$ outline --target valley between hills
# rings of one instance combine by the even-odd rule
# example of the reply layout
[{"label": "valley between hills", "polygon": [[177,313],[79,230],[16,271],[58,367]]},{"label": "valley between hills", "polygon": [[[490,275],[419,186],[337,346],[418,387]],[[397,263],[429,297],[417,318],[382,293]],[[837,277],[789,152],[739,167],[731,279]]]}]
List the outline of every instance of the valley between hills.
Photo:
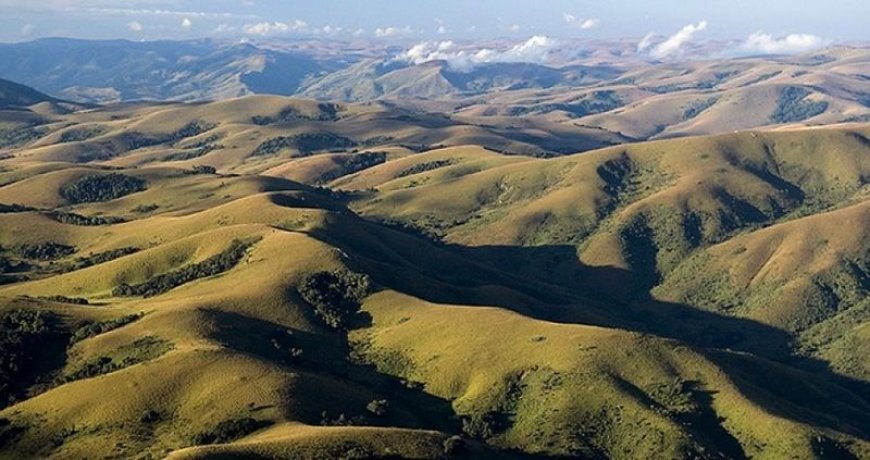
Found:
[{"label": "valley between hills", "polygon": [[[520,89],[435,99],[370,96],[326,103],[318,88],[350,82],[340,72],[298,97],[247,95],[211,101],[107,103],[60,99],[5,81],[0,94],[0,458],[550,458],[869,458],[870,450],[870,131],[866,113],[866,49],[834,52],[833,61],[779,64],[773,72],[739,61],[730,75],[704,65],[681,77],[662,66],[601,85],[608,89],[580,89],[572,103],[559,88]],[[676,88],[702,72],[719,79],[706,87]],[[676,91],[652,94],[643,78]]]}]

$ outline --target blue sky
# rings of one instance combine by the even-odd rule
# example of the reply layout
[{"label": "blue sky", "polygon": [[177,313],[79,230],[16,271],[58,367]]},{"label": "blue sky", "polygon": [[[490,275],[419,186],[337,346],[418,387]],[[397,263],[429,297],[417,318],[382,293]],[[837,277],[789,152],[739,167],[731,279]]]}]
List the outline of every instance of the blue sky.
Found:
[{"label": "blue sky", "polygon": [[870,0],[626,0],[622,1],[560,0],[517,1],[505,0],[294,0],[283,1],[252,0],[0,0],[0,41],[11,42],[50,36],[89,38],[168,39],[202,37],[324,36],[350,38],[354,36],[409,40],[508,37],[521,38],[533,36],[602,38],[641,37],[651,32],[664,36],[670,36],[689,24],[705,22],[705,26],[694,33],[696,39],[745,39],[754,33],[763,32],[775,40],[791,34],[815,37],[826,42],[869,40]]}]

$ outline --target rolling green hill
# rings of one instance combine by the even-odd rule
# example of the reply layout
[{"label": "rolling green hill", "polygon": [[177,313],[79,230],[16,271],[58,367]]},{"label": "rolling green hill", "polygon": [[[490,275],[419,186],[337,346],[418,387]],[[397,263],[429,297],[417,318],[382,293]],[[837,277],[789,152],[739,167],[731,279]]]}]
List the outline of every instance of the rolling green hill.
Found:
[{"label": "rolling green hill", "polygon": [[[385,104],[337,104],[259,96],[202,104],[130,104],[71,114],[52,114],[41,135],[3,151],[0,169],[0,458],[458,458],[867,458],[870,454],[870,368],[868,348],[870,129],[866,124],[771,129],[609,146],[610,135],[539,119],[510,118],[489,124],[398,109]],[[571,145],[588,153],[555,156]]]}]

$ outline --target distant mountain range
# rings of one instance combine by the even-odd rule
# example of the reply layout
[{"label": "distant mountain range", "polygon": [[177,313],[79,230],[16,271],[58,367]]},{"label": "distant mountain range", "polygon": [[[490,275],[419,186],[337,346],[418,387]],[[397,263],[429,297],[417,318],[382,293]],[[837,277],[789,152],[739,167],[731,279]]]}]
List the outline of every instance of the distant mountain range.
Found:
[{"label": "distant mountain range", "polygon": [[870,48],[839,47],[800,56],[778,56],[656,62],[626,50],[624,43],[583,43],[573,52],[555,51],[548,65],[520,62],[494,62],[456,68],[444,59],[414,64],[402,58],[403,48],[354,45],[350,43],[279,41],[255,44],[212,40],[169,42],[92,41],[63,39],[47,39],[24,43],[0,45],[0,77],[26,84],[55,97],[80,103],[107,103],[138,100],[185,101],[218,100],[254,94],[271,94],[341,102],[381,102],[413,112],[450,113],[484,126],[496,117],[534,117],[572,129],[596,130],[620,142],[717,133],[782,124],[816,125],[870,120]]},{"label": "distant mountain range", "polygon": [[98,41],[63,39],[44,39],[25,43],[0,45],[0,61],[4,62],[1,77],[22,82],[57,96],[81,102],[111,102],[125,100],[186,100],[219,99],[255,93],[286,95],[295,94],[306,78],[340,69],[342,65],[298,53],[269,51],[249,44],[226,44],[208,40],[172,42],[168,41],[136,42],[122,40]]}]

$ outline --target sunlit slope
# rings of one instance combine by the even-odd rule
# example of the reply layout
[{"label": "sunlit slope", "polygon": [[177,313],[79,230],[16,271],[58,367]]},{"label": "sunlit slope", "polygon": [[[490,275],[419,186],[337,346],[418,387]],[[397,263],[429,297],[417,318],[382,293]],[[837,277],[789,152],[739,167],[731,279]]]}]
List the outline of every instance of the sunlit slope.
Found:
[{"label": "sunlit slope", "polygon": [[[373,315],[374,329],[361,331],[354,336],[364,344],[364,350],[382,370],[425,383],[427,391],[454,401],[453,405],[471,427],[490,432],[490,442],[503,447],[521,447],[527,451],[622,458],[708,456],[774,458],[784,455],[815,456],[813,427],[783,415],[798,409],[790,403],[777,402],[778,410],[765,409],[760,395],[772,396],[773,387],[760,387],[727,370],[743,367],[765,366],[771,380],[783,379],[808,384],[785,399],[808,391],[818,396],[839,392],[836,388],[821,389],[825,381],[747,356],[697,350],[677,343],[625,331],[536,321],[496,308],[469,307],[424,303],[400,294],[387,292],[371,297],[364,307]],[[821,420],[827,416],[808,413],[796,419]],[[852,445],[866,451],[867,445],[860,442]],[[845,404],[840,410],[853,410]]]},{"label": "sunlit slope", "polygon": [[[222,170],[243,173],[260,173],[299,162],[305,165],[313,154],[389,153],[406,154],[444,146],[475,144],[506,152],[545,155],[571,153],[613,144],[621,140],[618,136],[602,131],[569,127],[543,120],[534,120],[518,126],[510,119],[495,121],[459,118],[412,109],[406,110],[379,104],[334,104],[272,96],[251,96],[200,104],[118,104],[92,111],[52,116],[51,120],[39,120],[38,128],[24,125],[33,131],[13,144],[14,163],[52,162],[89,163],[117,167],[134,167],[158,162],[180,167],[206,164]],[[321,176],[299,178],[317,181]],[[335,177],[351,172],[339,170]]]}]

